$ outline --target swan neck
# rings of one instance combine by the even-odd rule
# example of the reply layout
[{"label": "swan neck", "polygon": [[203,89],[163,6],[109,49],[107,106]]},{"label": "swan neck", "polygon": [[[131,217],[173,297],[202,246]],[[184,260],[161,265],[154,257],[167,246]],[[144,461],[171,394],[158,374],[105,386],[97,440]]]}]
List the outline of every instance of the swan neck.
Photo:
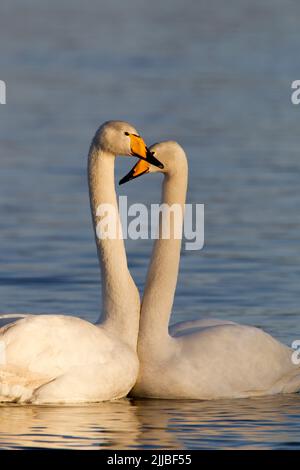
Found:
[{"label": "swan neck", "polygon": [[141,355],[144,351],[148,357],[151,350],[154,355],[158,349],[162,349],[162,341],[168,341],[168,326],[173,304],[178,274],[180,258],[182,227],[183,223],[184,209],[187,187],[187,163],[180,170],[171,174],[166,174],[164,178],[162,193],[162,203],[172,207],[174,204],[181,208],[180,231],[180,239],[176,238],[176,233],[171,231],[174,224],[171,223],[170,238],[163,239],[162,217],[160,218],[159,227],[159,236],[154,245],[151,261],[147,277],[145,291],[142,303],[140,324],[139,341],[139,351]]},{"label": "swan neck", "polygon": [[98,256],[101,270],[102,290],[102,305],[101,326],[111,331],[132,346],[136,348],[139,323],[140,303],[138,291],[128,269],[124,242],[120,233],[117,237],[99,238],[99,225],[101,218],[99,214],[99,208],[107,204],[113,210],[116,225],[120,228],[121,224],[119,216],[114,176],[115,155],[98,148],[92,144],[89,155],[88,164],[88,175],[91,209]]}]

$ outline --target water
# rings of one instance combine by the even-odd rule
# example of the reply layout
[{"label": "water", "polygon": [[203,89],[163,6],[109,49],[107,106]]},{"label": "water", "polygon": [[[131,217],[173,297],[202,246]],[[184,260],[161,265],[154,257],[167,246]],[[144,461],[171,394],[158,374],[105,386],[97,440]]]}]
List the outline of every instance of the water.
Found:
[{"label": "water", "polygon": [[300,434],[299,416],[300,410],[299,397],[291,396],[277,396],[257,399],[207,402],[195,401],[137,400],[130,401],[125,399],[114,403],[106,403],[81,407],[19,406],[0,407],[0,428],[1,448],[7,449],[26,448],[39,448],[102,449],[192,449],[220,448],[225,449],[292,449],[299,448]]},{"label": "water", "polygon": [[[300,109],[290,103],[291,81],[299,79],[298,46],[300,4],[294,0],[260,0],[223,2],[216,0],[205,2],[170,0],[149,2],[137,0],[80,1],[54,0],[50,2],[12,0],[1,5],[0,30],[0,78],[7,82],[7,106],[0,105],[0,234],[0,296],[2,312],[63,313],[95,321],[99,315],[100,297],[99,276],[89,212],[86,177],[86,155],[91,137],[99,124],[108,119],[124,119],[134,124],[149,143],[164,139],[176,139],[183,145],[189,155],[190,175],[188,201],[205,204],[205,249],[198,252],[183,252],[172,322],[206,316],[232,320],[261,327],[286,344],[300,338],[299,301],[300,250],[299,133],[298,126]],[[300,395],[285,397],[215,402],[123,400],[113,403],[81,407],[37,407],[1,406],[0,411],[0,446],[7,448],[23,447],[122,448],[300,448],[299,412]],[[121,188],[120,194],[127,194],[131,202],[158,202],[161,177],[143,177]],[[127,242],[130,268],[141,292],[151,250],[151,241]],[[133,162],[118,159],[116,179],[126,173]]]}]

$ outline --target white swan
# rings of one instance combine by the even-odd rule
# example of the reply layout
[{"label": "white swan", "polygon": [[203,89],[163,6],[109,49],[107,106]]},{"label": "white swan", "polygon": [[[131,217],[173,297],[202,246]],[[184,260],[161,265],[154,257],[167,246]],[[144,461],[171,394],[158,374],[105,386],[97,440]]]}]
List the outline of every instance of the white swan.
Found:
[{"label": "white swan", "polygon": [[[140,301],[138,291],[128,271],[124,242],[121,238],[100,240],[96,237],[98,254],[102,272],[103,308],[102,322],[96,325],[75,317],[59,315],[32,315],[0,328],[0,401],[40,403],[92,402],[115,399],[125,396],[135,383],[138,371],[138,360],[136,352],[140,309]],[[88,173],[91,206],[94,228],[98,222],[97,207],[101,204],[111,204],[115,209],[118,218],[118,212],[114,181],[114,164],[116,155],[134,155],[149,159],[156,164],[147,149],[144,142],[131,125],[120,121],[110,121],[101,126],[94,136],[89,152]],[[21,315],[2,315],[3,318],[16,317]]]},{"label": "white swan", "polygon": [[[168,325],[174,297],[179,267],[181,241],[171,235],[170,239],[158,239],[155,244],[142,303],[138,347],[138,354],[140,362],[140,370],[137,382],[132,392],[135,396],[165,398],[211,399],[248,397],[280,393],[294,392],[300,390],[300,367],[292,364],[292,351],[261,330],[256,328],[218,320],[203,320],[175,325],[172,329],[178,336],[169,336]],[[163,198],[163,202],[170,205],[177,203],[184,207],[186,195],[188,166],[185,154],[182,148],[175,142],[164,142],[149,148],[164,165]],[[134,168],[120,183],[133,179],[143,173],[159,171],[141,160]],[[182,230],[182,219],[179,225]]]}]

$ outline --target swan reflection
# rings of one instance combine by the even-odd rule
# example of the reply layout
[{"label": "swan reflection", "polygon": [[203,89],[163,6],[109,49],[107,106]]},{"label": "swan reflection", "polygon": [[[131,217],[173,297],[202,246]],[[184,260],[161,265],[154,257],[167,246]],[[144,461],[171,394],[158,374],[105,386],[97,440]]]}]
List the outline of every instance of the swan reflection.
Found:
[{"label": "swan reflection", "polygon": [[[238,448],[246,449],[257,448],[279,448],[300,447],[300,426],[299,422],[300,406],[300,395],[295,395],[235,400],[199,401],[123,399],[118,401],[82,406],[28,406],[4,405],[0,407],[0,449],[25,448],[112,449],[140,449],[145,448],[160,449],[196,449],[219,448],[229,449]],[[293,431],[291,440],[291,427]]]}]

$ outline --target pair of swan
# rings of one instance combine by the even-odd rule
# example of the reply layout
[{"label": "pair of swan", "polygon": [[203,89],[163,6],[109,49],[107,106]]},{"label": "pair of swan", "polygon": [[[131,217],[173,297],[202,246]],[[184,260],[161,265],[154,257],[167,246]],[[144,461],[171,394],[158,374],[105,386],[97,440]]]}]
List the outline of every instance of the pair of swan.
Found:
[{"label": "pair of swan", "polygon": [[[216,320],[204,320],[176,324],[168,333],[168,327],[178,275],[181,241],[171,234],[168,240],[161,237],[155,242],[141,307],[138,291],[128,269],[123,239],[96,238],[98,255],[101,268],[103,309],[102,321],[95,325],[75,317],[55,315],[27,316],[0,329],[0,347],[2,344],[2,361],[0,356],[0,401],[40,404],[44,403],[93,402],[117,399],[125,396],[131,391],[131,395],[144,397],[201,399],[234,398],[294,392],[300,390],[300,367],[293,364],[291,350],[257,328]],[[141,158],[121,184],[145,173],[164,172],[163,203],[180,205],[183,211],[186,197],[188,165],[183,149],[176,142],[163,142],[148,149],[136,130],[126,122],[110,121],[99,128],[90,147],[88,169],[91,208],[95,233],[99,217],[96,208],[101,204],[111,204],[118,212],[114,181],[114,164],[116,155],[132,155]]]}]

